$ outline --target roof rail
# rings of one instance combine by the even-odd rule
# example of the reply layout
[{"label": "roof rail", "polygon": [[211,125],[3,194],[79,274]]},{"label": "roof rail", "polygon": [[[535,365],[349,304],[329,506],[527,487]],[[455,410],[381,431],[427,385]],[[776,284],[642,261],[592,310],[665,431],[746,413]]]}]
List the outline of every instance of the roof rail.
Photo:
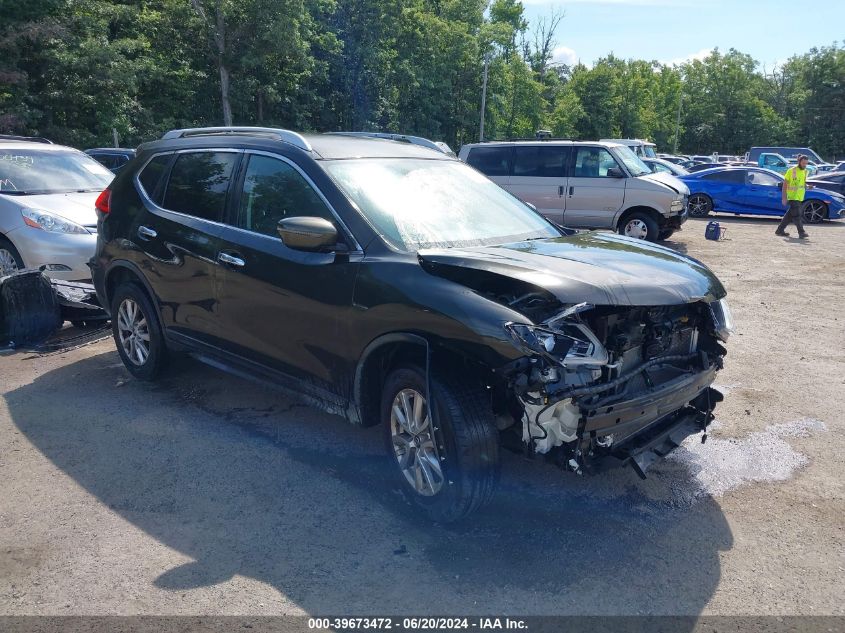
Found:
[{"label": "roof rail", "polygon": [[308,141],[299,133],[284,129],[259,127],[212,127],[177,129],[167,131],[161,139],[170,139],[210,135],[243,135],[270,136],[309,152],[313,151],[312,147]]},{"label": "roof rail", "polygon": [[480,142],[484,143],[491,142],[489,143],[500,142],[518,142],[529,141],[533,142],[560,141],[574,141],[575,139],[568,137],[536,137],[513,137],[505,139],[486,139]]},{"label": "roof rail", "polygon": [[8,135],[2,134],[0,137],[0,141],[20,141],[40,143],[47,144],[53,144],[53,142],[46,138],[42,137],[26,136],[12,135]]},{"label": "roof rail", "polygon": [[452,150],[447,151],[436,142],[430,140],[422,137],[402,134],[381,132],[368,132],[362,131],[356,132],[340,131],[338,132],[329,132],[328,134],[359,137],[378,138],[408,143],[422,146],[439,152],[448,154]]}]

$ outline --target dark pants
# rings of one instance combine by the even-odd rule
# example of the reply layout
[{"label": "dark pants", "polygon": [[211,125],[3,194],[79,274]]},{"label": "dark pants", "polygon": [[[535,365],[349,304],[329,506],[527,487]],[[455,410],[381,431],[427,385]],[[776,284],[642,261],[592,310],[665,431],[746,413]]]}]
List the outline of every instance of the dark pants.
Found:
[{"label": "dark pants", "polygon": [[788,208],[785,214],[777,229],[777,232],[783,232],[791,222],[794,222],[801,236],[805,233],[803,225],[803,217],[801,211],[802,202],[795,200],[788,200]]}]

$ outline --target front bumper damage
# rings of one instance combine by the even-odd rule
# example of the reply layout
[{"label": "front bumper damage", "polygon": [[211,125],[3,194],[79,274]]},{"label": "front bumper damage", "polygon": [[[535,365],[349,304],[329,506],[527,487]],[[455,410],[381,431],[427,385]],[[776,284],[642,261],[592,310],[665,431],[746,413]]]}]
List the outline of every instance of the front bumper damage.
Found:
[{"label": "front bumper damage", "polygon": [[[633,436],[612,451],[595,462],[593,467],[594,471],[616,467],[630,465],[642,479],[646,478],[646,471],[656,462],[666,456],[690,436],[705,431],[709,421],[707,413],[691,408],[684,408],[675,414],[652,425]],[[713,390],[720,398],[721,394]],[[705,433],[701,439],[707,438]]]},{"label": "front bumper damage", "polygon": [[[564,468],[580,473],[601,471],[614,466],[631,466],[642,478],[650,467],[694,433],[705,432],[722,395],[711,387],[726,351],[717,341],[726,339],[726,328],[717,321],[723,311],[701,301],[695,305],[652,308],[598,308],[587,306],[568,310],[529,331],[513,329],[522,348],[534,353],[505,369],[510,390],[516,401],[510,411],[519,419],[521,448],[529,454],[542,454]],[[581,343],[566,341],[580,332],[589,333]],[[591,318],[580,318],[593,310]]]}]

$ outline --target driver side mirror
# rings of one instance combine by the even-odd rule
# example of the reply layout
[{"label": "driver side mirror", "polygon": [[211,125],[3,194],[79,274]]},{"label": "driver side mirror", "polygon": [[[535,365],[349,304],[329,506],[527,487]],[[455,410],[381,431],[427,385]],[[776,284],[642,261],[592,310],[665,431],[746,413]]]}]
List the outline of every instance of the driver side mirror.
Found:
[{"label": "driver side mirror", "polygon": [[321,217],[302,216],[287,218],[279,221],[277,230],[284,244],[292,249],[304,251],[324,251],[336,246],[338,239],[337,228],[329,221]]},{"label": "driver side mirror", "polygon": [[612,167],[607,170],[607,176],[613,178],[626,178],[625,174],[620,167]]}]

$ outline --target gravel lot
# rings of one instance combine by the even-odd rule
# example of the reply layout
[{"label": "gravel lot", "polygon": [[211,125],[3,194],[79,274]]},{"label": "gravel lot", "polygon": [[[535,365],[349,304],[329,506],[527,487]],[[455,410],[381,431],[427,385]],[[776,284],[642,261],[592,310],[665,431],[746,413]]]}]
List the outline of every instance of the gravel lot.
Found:
[{"label": "gravel lot", "polygon": [[343,421],[289,401],[277,393],[182,358],[160,384],[136,383],[123,369],[110,339],[52,356],[20,352],[0,354],[0,614],[399,614],[420,612],[486,614],[845,614],[845,485],[845,394],[845,222],[809,227],[809,242],[774,237],[773,219],[728,219],[726,242],[704,241],[704,222],[690,221],[670,245],[708,263],[726,284],[738,329],[718,381],[726,396],[707,444],[686,444],[642,482],[629,470],[585,479],[506,453],[500,490],[492,505],[466,525],[445,527],[420,522],[384,483],[386,475],[378,429],[353,429]]}]

